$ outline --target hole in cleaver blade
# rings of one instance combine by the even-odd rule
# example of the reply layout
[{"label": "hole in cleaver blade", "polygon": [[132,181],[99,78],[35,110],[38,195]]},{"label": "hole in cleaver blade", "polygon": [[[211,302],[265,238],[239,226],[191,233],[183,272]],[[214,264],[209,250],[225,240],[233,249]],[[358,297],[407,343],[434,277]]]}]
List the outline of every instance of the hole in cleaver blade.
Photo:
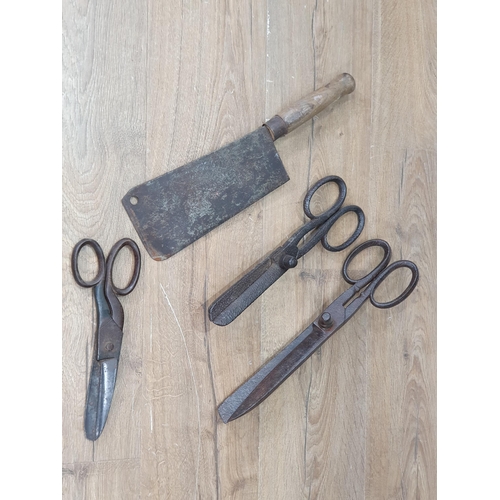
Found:
[{"label": "hole in cleaver blade", "polygon": [[122,202],[139,236],[150,256],[155,260],[167,259],[260,199],[289,180],[288,176],[267,128],[263,126],[257,130],[234,142],[212,153],[131,189],[123,198]]}]

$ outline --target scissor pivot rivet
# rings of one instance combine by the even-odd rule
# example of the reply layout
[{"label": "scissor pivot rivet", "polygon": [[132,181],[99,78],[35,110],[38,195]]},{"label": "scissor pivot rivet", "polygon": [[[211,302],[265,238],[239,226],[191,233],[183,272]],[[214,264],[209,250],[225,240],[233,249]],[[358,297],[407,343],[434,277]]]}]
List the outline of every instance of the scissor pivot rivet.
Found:
[{"label": "scissor pivot rivet", "polygon": [[114,344],[110,342],[109,342],[105,344],[105,349],[108,351],[112,351],[114,348]]},{"label": "scissor pivot rivet", "polygon": [[319,320],[319,325],[324,328],[328,328],[332,326],[333,324],[333,319],[329,313],[328,312],[324,312],[321,316]]},{"label": "scissor pivot rivet", "polygon": [[280,263],[280,267],[284,269],[288,269],[293,268],[297,266],[298,262],[296,258],[290,255],[284,255],[281,259]]}]

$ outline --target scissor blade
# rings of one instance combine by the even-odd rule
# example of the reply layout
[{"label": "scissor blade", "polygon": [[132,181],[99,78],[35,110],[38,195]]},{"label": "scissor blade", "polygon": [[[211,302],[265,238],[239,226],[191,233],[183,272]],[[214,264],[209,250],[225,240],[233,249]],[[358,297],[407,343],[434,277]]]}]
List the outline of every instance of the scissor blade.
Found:
[{"label": "scissor blade", "polygon": [[282,249],[280,248],[259,264],[231,287],[216,300],[210,307],[208,311],[210,321],[220,326],[225,326],[230,323],[257,299],[266,290],[286,272],[286,269],[281,268],[277,262],[275,256],[282,253]]},{"label": "scissor blade", "polygon": [[257,406],[263,401],[275,390],[321,346],[334,332],[323,330],[312,324],[267,363],[260,368],[252,377],[221,403],[218,410],[222,420],[226,423],[242,416]]},{"label": "scissor blade", "polygon": [[87,439],[94,441],[100,436],[105,425],[110,408],[115,386],[118,362],[118,358],[111,358],[102,360],[94,360],[92,367],[87,394],[87,402],[85,416],[85,431]]}]

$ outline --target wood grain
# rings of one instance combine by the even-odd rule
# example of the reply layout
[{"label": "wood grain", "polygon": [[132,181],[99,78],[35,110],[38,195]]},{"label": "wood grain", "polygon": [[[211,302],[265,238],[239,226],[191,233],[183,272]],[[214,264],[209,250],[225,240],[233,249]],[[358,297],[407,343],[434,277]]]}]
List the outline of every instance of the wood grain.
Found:
[{"label": "wood grain", "polygon": [[[63,7],[63,429],[63,498],[68,499],[341,499],[436,499],[436,6],[434,0],[368,1],[359,6],[338,0],[290,0],[238,2],[234,0],[113,1],[65,0]],[[310,322],[319,311],[348,287],[339,272],[348,250],[333,255],[318,245],[226,328],[209,323],[206,308],[228,286],[305,222],[301,201],[309,186],[331,173],[343,177],[348,187],[346,203],[362,206],[367,222],[359,241],[382,237],[392,245],[394,258],[412,259],[420,268],[420,284],[407,301],[391,310],[378,310],[368,304],[257,409],[227,425],[218,418],[217,405]],[[213,151],[253,130],[291,103],[323,86],[344,71],[354,77],[357,89],[275,143],[291,181],[163,263],[153,261],[144,250],[119,200],[132,187]],[[96,317],[91,291],[78,287],[71,276],[70,257],[74,244],[83,237],[95,238],[106,252],[121,237],[131,237],[140,245],[144,265],[137,288],[121,301],[125,311],[124,339],[115,394],[105,431],[95,443],[85,440],[83,418]],[[317,211],[326,208],[334,190],[321,190],[314,206]],[[129,261],[124,257],[117,261],[117,280],[126,279]],[[343,220],[336,227],[332,242],[347,232],[353,221]],[[92,269],[91,253],[82,255],[81,264]]]}]

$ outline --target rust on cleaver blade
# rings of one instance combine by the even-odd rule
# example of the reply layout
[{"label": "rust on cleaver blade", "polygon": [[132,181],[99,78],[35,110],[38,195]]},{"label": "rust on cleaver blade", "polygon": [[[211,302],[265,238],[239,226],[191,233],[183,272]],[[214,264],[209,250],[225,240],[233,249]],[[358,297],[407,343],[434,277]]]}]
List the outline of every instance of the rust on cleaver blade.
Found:
[{"label": "rust on cleaver blade", "polygon": [[150,256],[157,261],[167,259],[280,186],[289,180],[273,142],[293,130],[342,97],[355,89],[355,82],[351,75],[343,73],[323,87],[306,96],[273,117],[257,130],[222,148],[190,163],[133,188],[123,197],[122,202],[137,232]]},{"label": "rust on cleaver blade", "polygon": [[223,148],[130,190],[122,201],[125,208],[150,256],[156,260],[165,260],[289,180],[270,133],[266,127],[262,126],[257,130]]}]

